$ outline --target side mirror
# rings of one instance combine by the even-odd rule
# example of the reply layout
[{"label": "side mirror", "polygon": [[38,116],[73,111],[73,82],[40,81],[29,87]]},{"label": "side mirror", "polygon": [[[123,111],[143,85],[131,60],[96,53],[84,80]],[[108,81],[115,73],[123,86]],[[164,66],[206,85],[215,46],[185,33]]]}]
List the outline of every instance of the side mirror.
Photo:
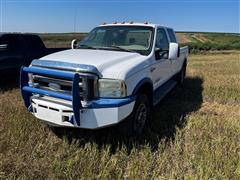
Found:
[{"label": "side mirror", "polygon": [[168,52],[170,51],[159,48],[155,48],[155,58],[156,60],[163,59],[168,59]]},{"label": "side mirror", "polygon": [[76,48],[77,44],[77,40],[75,39],[73,40],[72,40],[71,44],[71,48],[74,49]]},{"label": "side mirror", "polygon": [[170,43],[169,46],[169,59],[172,60],[176,60],[179,56],[179,51],[180,53],[179,49],[179,45],[176,43]]}]

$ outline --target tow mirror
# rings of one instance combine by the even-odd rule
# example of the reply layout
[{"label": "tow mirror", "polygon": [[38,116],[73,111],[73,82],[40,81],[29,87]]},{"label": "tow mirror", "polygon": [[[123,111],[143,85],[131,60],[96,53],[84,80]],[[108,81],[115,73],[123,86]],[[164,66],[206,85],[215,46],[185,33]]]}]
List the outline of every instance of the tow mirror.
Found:
[{"label": "tow mirror", "polygon": [[159,48],[155,48],[155,58],[156,60],[163,59],[168,59],[168,52],[170,51]]},{"label": "tow mirror", "polygon": [[176,60],[179,56],[179,45],[176,43],[170,43],[169,46],[169,59],[172,60]]},{"label": "tow mirror", "polygon": [[77,44],[77,40],[75,39],[73,40],[72,40],[71,44],[71,48],[74,49],[76,48]]}]

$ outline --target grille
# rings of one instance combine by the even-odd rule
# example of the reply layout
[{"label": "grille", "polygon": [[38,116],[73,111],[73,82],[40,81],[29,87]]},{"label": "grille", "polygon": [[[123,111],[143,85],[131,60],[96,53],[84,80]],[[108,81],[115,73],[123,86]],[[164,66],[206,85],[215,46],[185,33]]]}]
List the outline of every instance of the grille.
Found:
[{"label": "grille", "polygon": [[[32,86],[36,88],[53,91],[62,93],[67,94],[71,94],[72,92],[72,81],[65,79],[59,79],[52,77],[36,75],[32,75]],[[91,75],[92,76],[85,76],[87,77],[81,76],[79,83],[80,90],[80,94],[81,100],[86,101],[92,100],[96,95],[97,94],[96,87],[96,83],[97,81],[95,76]]]}]

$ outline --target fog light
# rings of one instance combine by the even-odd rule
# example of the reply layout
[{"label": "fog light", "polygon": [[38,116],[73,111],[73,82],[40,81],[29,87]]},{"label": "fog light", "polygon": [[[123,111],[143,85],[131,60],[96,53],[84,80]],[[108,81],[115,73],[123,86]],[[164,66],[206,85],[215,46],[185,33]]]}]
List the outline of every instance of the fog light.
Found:
[{"label": "fog light", "polygon": [[69,117],[67,116],[62,116],[62,121],[65,122],[69,122]]}]

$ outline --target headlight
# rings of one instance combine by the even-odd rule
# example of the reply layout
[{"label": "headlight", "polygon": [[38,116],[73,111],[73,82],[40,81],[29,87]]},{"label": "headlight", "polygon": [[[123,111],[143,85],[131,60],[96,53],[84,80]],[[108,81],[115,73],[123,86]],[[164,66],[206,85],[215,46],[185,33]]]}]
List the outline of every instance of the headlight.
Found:
[{"label": "headlight", "polygon": [[99,79],[98,83],[99,97],[105,97],[114,98],[125,97],[126,95],[126,87],[124,81],[120,80],[104,79]]}]

